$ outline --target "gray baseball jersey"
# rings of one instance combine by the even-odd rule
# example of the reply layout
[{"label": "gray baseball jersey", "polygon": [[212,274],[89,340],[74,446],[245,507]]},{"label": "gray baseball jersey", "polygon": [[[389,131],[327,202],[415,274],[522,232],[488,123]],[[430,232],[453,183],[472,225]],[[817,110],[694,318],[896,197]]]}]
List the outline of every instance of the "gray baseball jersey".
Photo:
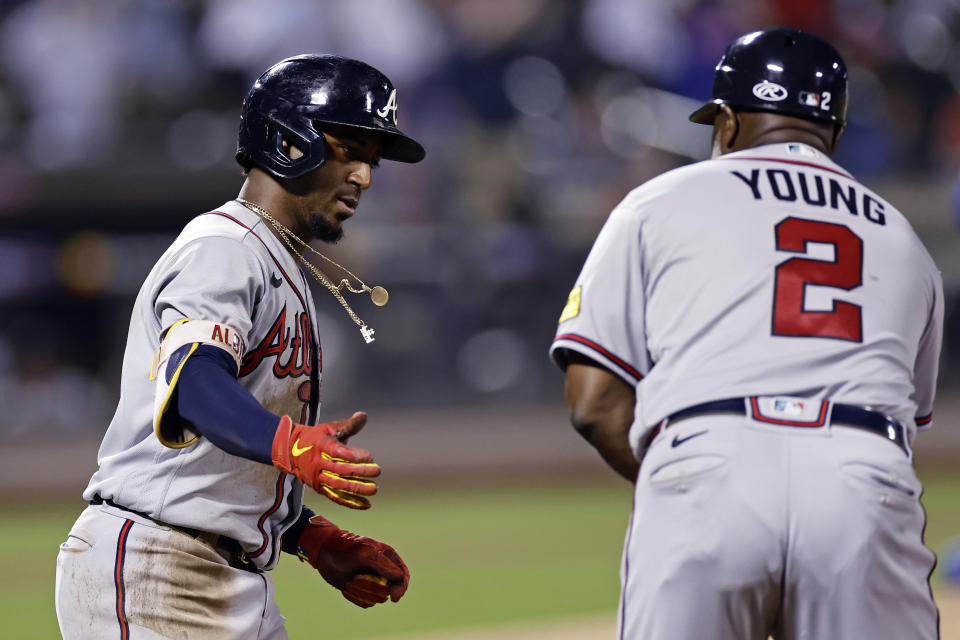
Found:
[{"label": "gray baseball jersey", "polygon": [[790,142],[751,149],[673,170],[637,188],[613,211],[596,240],[562,314],[551,354],[559,362],[568,348],[601,363],[637,389],[637,411],[630,441],[638,455],[647,432],[673,412],[702,402],[738,396],[789,394],[873,407],[907,425],[910,436],[931,421],[943,314],[943,298],[940,272],[902,214],[821,153],[805,145]]},{"label": "gray baseball jersey", "polygon": [[159,381],[151,379],[151,362],[165,332],[182,320],[206,321],[238,334],[246,348],[239,370],[239,380],[267,410],[305,424],[316,423],[321,363],[310,290],[300,265],[256,214],[234,201],[192,220],[151,270],[135,301],[123,363],[120,401],[115,415],[105,435],[98,456],[98,468],[84,493],[85,500],[99,496],[168,524],[200,529],[238,540],[256,565],[270,570],[278,560],[280,534],[300,516],[303,486],[297,479],[267,465],[230,455],[195,433],[169,433],[170,427],[154,428],[162,422],[154,409]]},{"label": "gray baseball jersey", "polygon": [[[671,171],[634,190],[610,215],[591,251],[563,312],[551,354],[562,365],[570,349],[602,364],[636,389],[635,417],[628,440],[640,464],[621,568],[620,638],[754,638],[887,637],[936,638],[937,615],[928,582],[935,556],[922,542],[924,517],[909,451],[866,429],[833,428],[831,402],[866,407],[893,417],[906,427],[908,441],[931,420],[943,318],[941,275],[902,214],[821,153],[803,144],[785,143],[749,149]],[[742,398],[743,415],[694,413],[669,421],[677,412],[702,403]]]}]

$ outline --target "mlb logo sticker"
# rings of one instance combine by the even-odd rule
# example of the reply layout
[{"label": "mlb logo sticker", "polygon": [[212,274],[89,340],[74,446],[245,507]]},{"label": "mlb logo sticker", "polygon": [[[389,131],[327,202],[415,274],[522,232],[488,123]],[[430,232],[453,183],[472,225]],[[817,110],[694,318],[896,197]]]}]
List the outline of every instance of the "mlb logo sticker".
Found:
[{"label": "mlb logo sticker", "polygon": [[758,397],[749,397],[752,418],[759,422],[779,425],[812,428],[824,427],[827,422],[829,402],[824,400],[817,400],[786,396],[776,396]]},{"label": "mlb logo sticker", "polygon": [[819,157],[819,153],[814,149],[803,144],[793,143],[787,143],[787,149],[789,153],[807,156],[815,158]]},{"label": "mlb logo sticker", "polygon": [[779,398],[774,400],[774,411],[784,415],[793,416],[798,416],[803,414],[805,406],[803,401],[796,400],[780,399]]},{"label": "mlb logo sticker", "polygon": [[820,94],[811,92],[801,91],[799,94],[799,103],[805,106],[819,107],[821,99]]}]

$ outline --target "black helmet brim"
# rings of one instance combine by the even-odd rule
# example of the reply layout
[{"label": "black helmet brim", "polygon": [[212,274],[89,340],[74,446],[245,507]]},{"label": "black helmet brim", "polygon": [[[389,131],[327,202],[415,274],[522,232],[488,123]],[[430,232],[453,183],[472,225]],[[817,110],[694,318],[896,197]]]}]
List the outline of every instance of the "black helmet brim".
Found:
[{"label": "black helmet brim", "polygon": [[690,121],[698,124],[713,125],[716,116],[720,109],[720,105],[724,104],[724,100],[715,100],[705,104],[695,111],[689,117]]},{"label": "black helmet brim", "polygon": [[407,163],[417,163],[421,161],[425,158],[426,152],[423,146],[411,138],[401,133],[391,133],[385,135],[382,145],[381,157],[385,159],[395,161]]},{"label": "black helmet brim", "polygon": [[354,122],[344,122],[331,119],[317,120],[322,123],[339,125],[357,129],[380,132],[382,134],[380,155],[382,159],[407,163],[417,163],[425,159],[426,151],[422,145],[398,129],[361,125]]}]

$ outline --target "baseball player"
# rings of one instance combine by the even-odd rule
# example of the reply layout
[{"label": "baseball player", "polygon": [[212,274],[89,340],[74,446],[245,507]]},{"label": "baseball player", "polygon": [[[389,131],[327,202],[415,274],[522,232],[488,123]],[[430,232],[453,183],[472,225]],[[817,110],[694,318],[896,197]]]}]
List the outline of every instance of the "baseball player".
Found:
[{"label": "baseball player", "polygon": [[712,100],[690,116],[693,122],[713,125],[713,159],[670,171],[634,190],[609,214],[564,308],[550,354],[564,370],[571,422],[614,469],[635,484],[633,511],[622,556],[619,635],[627,639],[714,639],[937,638],[938,614],[927,582],[935,557],[921,540],[925,518],[910,453],[913,435],[930,424],[943,321],[942,281],[936,266],[901,213],[830,159],[844,127],[847,97],[846,65],[832,46],[807,32],[778,28],[746,34],[730,45],[716,68]]},{"label": "baseball player", "polygon": [[381,158],[415,164],[425,156],[422,146],[397,129],[397,92],[387,77],[363,62],[328,55],[304,55],[280,61],[257,80],[243,102],[237,157],[247,176],[238,198],[193,219],[155,265],[142,286],[134,306],[123,364],[121,398],[98,454],[99,467],[82,496],[90,503],[61,546],[57,562],[56,611],[64,638],[287,638],[269,575],[283,550],[308,562],[350,601],[364,608],[404,595],[410,574],[396,551],[386,544],[345,531],[302,505],[304,484],[339,505],[367,509],[380,470],[367,451],[346,444],[367,422],[361,411],[346,419],[318,424],[322,355],[308,279],[317,273],[371,340],[373,331],[357,318],[333,283],[301,257],[310,240],[336,241],[371,182],[371,173]]}]

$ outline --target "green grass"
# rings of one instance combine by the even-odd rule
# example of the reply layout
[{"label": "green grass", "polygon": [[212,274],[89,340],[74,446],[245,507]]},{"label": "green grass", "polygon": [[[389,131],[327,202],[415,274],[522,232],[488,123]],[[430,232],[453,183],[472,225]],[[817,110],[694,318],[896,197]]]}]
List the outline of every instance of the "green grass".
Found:
[{"label": "green grass", "polygon": [[[391,543],[403,556],[412,572],[411,587],[404,600],[363,611],[348,603],[309,566],[285,555],[274,575],[279,606],[287,618],[291,638],[321,637],[365,639],[451,628],[475,628],[531,620],[556,620],[594,615],[614,615],[618,591],[618,558],[631,503],[627,484],[611,478],[610,482],[577,488],[544,482],[542,488],[529,487],[406,489],[383,488],[370,512],[353,512],[317,501],[311,503],[344,528]],[[0,586],[0,612],[5,638],[59,638],[53,604],[53,586],[57,548],[83,505],[73,504],[0,508],[0,564],[5,570]],[[937,550],[960,533],[960,474],[924,473],[928,545]]]},{"label": "green grass", "polygon": [[952,547],[960,542],[960,472],[954,471],[950,473],[941,470],[940,472],[920,473],[925,488],[922,500],[928,517],[924,536],[926,544],[938,554],[939,562],[933,578],[935,586],[944,579],[941,572],[944,565],[942,554],[947,550],[948,545]]},{"label": "green grass", "polygon": [[304,564],[283,561],[275,574],[279,603],[287,618],[291,638],[306,637],[314,618],[301,612],[321,610],[335,614],[325,632],[363,638],[457,627],[465,628],[536,619],[550,619],[615,611],[618,588],[618,560],[630,506],[630,491],[625,482],[588,489],[563,488],[437,491],[391,496],[383,494],[370,512],[333,512],[319,502],[314,504],[342,527],[389,542],[402,554],[411,571],[411,588],[401,602],[362,611],[345,601]]},{"label": "green grass", "polygon": [[23,639],[60,638],[55,614],[53,594],[58,546],[64,540],[74,520],[82,509],[82,505],[70,507],[59,506],[55,507],[6,508],[0,511],[0,564],[3,568],[3,579],[0,583],[0,618],[5,637]]}]

